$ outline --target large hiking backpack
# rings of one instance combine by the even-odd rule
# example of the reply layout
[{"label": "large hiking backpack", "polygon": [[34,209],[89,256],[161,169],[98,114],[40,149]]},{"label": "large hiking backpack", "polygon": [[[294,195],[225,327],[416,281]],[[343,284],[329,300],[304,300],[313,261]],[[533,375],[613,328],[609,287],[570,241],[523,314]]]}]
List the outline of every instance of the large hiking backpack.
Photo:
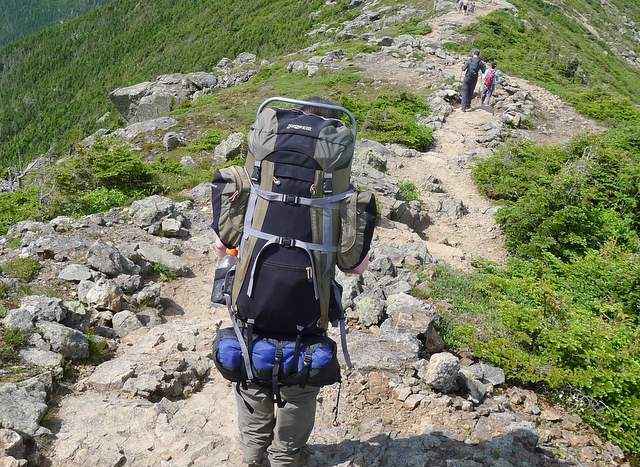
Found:
[{"label": "large hiking backpack", "polygon": [[[227,248],[239,247],[238,264],[227,275],[226,288],[228,304],[244,366],[242,374],[236,373],[234,378],[253,381],[269,379],[251,363],[256,358],[252,344],[268,338],[283,343],[276,355],[280,358],[270,377],[275,386],[274,373],[279,374],[278,385],[297,380],[279,366],[288,343],[295,342],[296,355],[310,338],[324,336],[329,322],[340,325],[344,351],[346,347],[340,289],[334,278],[336,265],[345,270],[354,269],[368,254],[376,218],[375,198],[368,192],[358,192],[350,183],[351,167],[356,136],[356,123],[353,115],[341,107],[273,97],[262,104],[249,137],[248,157],[244,167],[233,167],[221,170],[215,175],[212,192],[214,229]],[[350,118],[351,126],[346,126],[342,121],[305,113],[297,109],[275,109],[268,106],[275,101],[339,110]],[[332,378],[322,377],[323,385]]]},{"label": "large hiking backpack", "polygon": [[467,64],[466,77],[477,77],[482,67],[482,62],[481,58],[477,56],[472,56],[469,60]]},{"label": "large hiking backpack", "polygon": [[495,79],[496,75],[496,71],[494,68],[490,68],[487,72],[484,81],[484,85],[486,88],[490,88],[493,86]]}]

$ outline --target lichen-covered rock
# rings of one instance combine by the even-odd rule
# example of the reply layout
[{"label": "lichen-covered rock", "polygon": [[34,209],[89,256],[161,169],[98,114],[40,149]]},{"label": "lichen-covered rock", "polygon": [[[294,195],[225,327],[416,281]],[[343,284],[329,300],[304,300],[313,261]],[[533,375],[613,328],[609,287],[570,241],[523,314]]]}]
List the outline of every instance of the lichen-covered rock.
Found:
[{"label": "lichen-covered rock", "polygon": [[57,323],[47,322],[41,322],[36,324],[37,332],[50,344],[52,351],[61,353],[65,357],[75,361],[88,358],[89,354],[89,344],[84,334],[76,330]]},{"label": "lichen-covered rock", "polygon": [[384,317],[384,311],[385,303],[384,298],[381,294],[369,293],[359,295],[354,301],[353,306],[354,313],[361,325],[368,327],[380,324]]},{"label": "lichen-covered rock", "polygon": [[176,211],[176,205],[174,201],[168,198],[157,195],[156,195],[133,202],[129,210],[132,215],[132,220],[134,224],[142,228],[146,228],[153,224],[162,220],[163,218],[174,215]]},{"label": "lichen-covered rock", "polygon": [[245,138],[243,133],[237,132],[233,133],[217,146],[214,151],[214,157],[218,159],[224,160],[228,160],[240,154],[242,150],[244,143]]},{"label": "lichen-covered rock", "polygon": [[48,408],[45,402],[52,383],[50,375],[44,374],[19,383],[0,383],[0,424],[0,428],[10,429],[31,436],[35,436],[48,433],[50,431],[38,425]]},{"label": "lichen-covered rock", "polygon": [[91,248],[88,255],[87,262],[91,267],[105,274],[110,277],[114,277],[123,274],[137,274],[141,271],[137,265],[127,258],[114,246],[101,242],[96,242]]},{"label": "lichen-covered rock", "polygon": [[140,243],[136,251],[143,259],[151,263],[157,263],[168,269],[170,271],[178,275],[185,275],[190,272],[190,268],[186,262],[181,258],[155,245],[147,243]]},{"label": "lichen-covered rock", "polygon": [[61,354],[47,350],[43,350],[35,348],[27,348],[19,350],[19,354],[20,359],[24,364],[48,368],[53,368],[53,369],[62,367],[63,361],[63,357]]},{"label": "lichen-covered rock", "polygon": [[112,319],[112,323],[114,331],[121,337],[123,337],[140,328],[143,326],[137,316],[132,312],[128,310],[124,310],[115,314]]},{"label": "lichen-covered rock", "polygon": [[95,282],[89,281],[81,281],[78,287],[78,297],[80,301],[101,310],[108,310],[114,312],[120,311],[122,304],[122,295],[120,291],[113,281],[109,280],[99,280]]},{"label": "lichen-covered rock", "polygon": [[87,267],[83,265],[77,264],[69,264],[59,273],[58,278],[61,280],[73,282],[79,282],[83,280],[87,280],[91,279],[92,275],[91,270]]},{"label": "lichen-covered rock", "polygon": [[423,361],[418,371],[418,376],[436,391],[444,393],[448,393],[452,391],[456,388],[458,375],[460,368],[460,363],[459,358],[447,352],[443,352],[432,355],[428,362]]}]

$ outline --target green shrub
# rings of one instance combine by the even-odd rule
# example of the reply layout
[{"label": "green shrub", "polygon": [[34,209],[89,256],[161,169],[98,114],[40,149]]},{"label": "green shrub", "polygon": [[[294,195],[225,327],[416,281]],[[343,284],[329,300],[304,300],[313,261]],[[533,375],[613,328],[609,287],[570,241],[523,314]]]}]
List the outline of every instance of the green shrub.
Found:
[{"label": "green shrub", "polygon": [[566,147],[538,147],[529,142],[509,147],[480,163],[474,169],[474,177],[481,191],[490,197],[506,202],[496,217],[507,236],[507,244],[511,252],[530,257],[539,257],[547,252],[565,259],[584,254],[589,249],[598,248],[612,240],[633,250],[639,246],[638,234],[640,221],[640,125],[610,131],[601,137],[579,138]]},{"label": "green shrub", "polygon": [[399,185],[399,195],[398,193],[400,199],[408,202],[415,201],[419,201],[421,198],[420,193],[418,189],[414,183],[410,181],[402,181]]},{"label": "green shrub", "polygon": [[398,93],[385,93],[372,100],[359,96],[344,96],[341,103],[355,114],[364,137],[376,140],[382,143],[398,143],[417,150],[424,151],[428,150],[433,143],[433,132],[431,128],[417,123],[417,116],[428,114],[430,110],[425,100],[421,97],[405,92]]},{"label": "green shrub", "polygon": [[426,21],[419,17],[410,20],[392,29],[392,33],[395,35],[401,35],[405,34],[412,35],[426,35],[432,32],[432,28]]},{"label": "green shrub", "polygon": [[0,362],[10,362],[15,360],[18,350],[26,345],[27,336],[23,331],[8,329],[0,329]]},{"label": "green shrub", "polygon": [[[0,304],[0,319],[1,319],[5,318],[8,312],[8,310],[5,305]],[[0,299],[4,298],[0,292]]]},{"label": "green shrub", "polygon": [[6,275],[20,280],[26,283],[34,279],[40,271],[42,267],[38,260],[28,257],[26,258],[16,258],[0,265],[0,270]]},{"label": "green shrub", "polygon": [[101,187],[82,194],[78,201],[79,214],[90,214],[108,211],[111,208],[124,205],[129,201],[130,197],[118,189],[116,188],[111,188]]},{"label": "green shrub", "polygon": [[431,299],[449,301],[454,307],[441,309],[445,319],[441,331],[448,346],[472,353],[503,368],[509,379],[520,384],[547,387],[558,399],[564,394],[573,394],[570,408],[577,410],[589,420],[599,420],[598,428],[627,451],[639,452],[640,448],[640,401],[637,397],[640,386],[640,349],[637,345],[640,334],[640,255],[629,253],[614,245],[607,245],[600,251],[594,251],[573,263],[513,260],[504,268],[487,265],[471,276],[463,276],[444,269],[438,270],[432,283],[418,294]]},{"label": "green shrub", "polygon": [[186,148],[186,151],[190,153],[198,153],[204,151],[210,151],[214,150],[217,145],[222,141],[223,135],[221,131],[217,129],[212,129],[199,139],[190,143]]},{"label": "green shrub", "polygon": [[546,388],[551,395],[578,412],[604,435],[630,453],[640,453],[640,349],[637,343],[640,338],[640,195],[640,124],[616,128],[602,135],[578,138],[566,146],[539,147],[527,142],[511,146],[478,164],[474,169],[474,177],[482,192],[504,204],[495,217],[506,233],[507,246],[515,256],[504,267],[481,263],[475,273],[465,277],[441,268],[425,289],[416,292],[430,299],[449,301],[454,307],[442,307],[445,318],[441,331],[450,347],[469,351],[504,368],[509,378],[516,383]]},{"label": "green shrub", "polygon": [[42,206],[39,199],[39,195],[37,189],[28,189],[10,193],[0,193],[0,235],[4,235],[13,224],[28,219],[38,219],[41,214]]},{"label": "green shrub", "polygon": [[109,357],[109,350],[107,342],[103,339],[97,337],[89,331],[86,336],[89,346],[89,361],[94,364],[98,364],[106,361]]},{"label": "green shrub", "polygon": [[166,266],[160,263],[154,263],[151,265],[150,272],[151,276],[156,278],[162,282],[170,282],[177,279],[177,274]]}]

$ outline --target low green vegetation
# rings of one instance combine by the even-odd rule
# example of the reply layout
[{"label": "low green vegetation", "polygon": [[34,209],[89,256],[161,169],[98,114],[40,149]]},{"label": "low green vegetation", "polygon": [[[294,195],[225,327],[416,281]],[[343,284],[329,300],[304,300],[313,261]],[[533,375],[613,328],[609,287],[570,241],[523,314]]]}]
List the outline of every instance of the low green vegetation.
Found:
[{"label": "low green vegetation", "polygon": [[170,282],[174,280],[178,277],[176,273],[172,270],[166,266],[160,263],[152,263],[150,270],[150,275],[155,278],[156,278],[162,282]]},{"label": "low green vegetation", "polygon": [[90,332],[85,334],[89,345],[89,357],[88,359],[91,364],[97,365],[105,361],[109,358],[109,348],[106,340],[95,335]]},{"label": "low green vegetation", "polygon": [[18,350],[26,345],[27,336],[23,331],[4,329],[0,327],[0,365],[12,362],[16,360],[16,355]]},{"label": "low green vegetation", "polygon": [[417,187],[413,182],[409,181],[402,181],[399,185],[399,197],[403,200],[409,202],[416,201],[420,201],[420,193]]},{"label": "low green vegetation", "polygon": [[424,151],[428,150],[434,141],[432,128],[417,123],[417,117],[421,115],[427,115],[430,111],[425,99],[417,95],[406,92],[388,92],[369,99],[357,94],[353,96],[343,96],[342,101],[343,105],[354,113],[361,126],[362,133],[364,137],[370,138],[382,143],[398,143],[413,149]]},{"label": "low green vegetation", "polygon": [[[475,48],[480,49],[486,59],[497,60],[498,67],[508,73],[525,78],[546,88],[575,106],[578,111],[595,119],[611,123],[625,123],[631,121],[640,121],[640,82],[637,71],[617,56],[605,40],[621,33],[622,28],[620,14],[609,8],[587,0],[576,0],[553,3],[539,0],[513,0],[519,11],[517,16],[507,12],[495,12],[484,17],[477,23],[468,27],[463,32],[469,37],[462,45],[447,43],[447,48],[465,52]],[[621,10],[640,18],[639,3],[622,0],[615,0]],[[636,46],[630,38],[623,46],[632,49]],[[586,17],[593,29],[588,29],[584,24]],[[626,40],[621,36],[620,41]]]},{"label": "low green vegetation", "polygon": [[508,247],[514,256],[503,266],[480,264],[472,275],[462,275],[441,268],[419,293],[430,299],[449,302],[453,307],[443,307],[445,340],[453,348],[468,351],[505,369],[510,381],[548,390],[550,395],[578,412],[604,435],[630,453],[640,453],[640,279],[640,125],[623,129],[616,129],[598,137],[579,138],[566,147],[541,147],[525,144],[512,147],[480,163],[475,170],[476,181],[482,192],[503,204],[496,218],[505,232]]},{"label": "low green vegetation", "polygon": [[223,134],[220,130],[216,129],[212,129],[207,132],[199,139],[192,142],[186,146],[186,153],[198,153],[204,151],[210,151],[214,150],[217,145],[221,142],[223,138]]},{"label": "low green vegetation", "polygon": [[51,186],[46,188],[49,193],[46,200],[40,200],[40,190],[31,187],[14,193],[0,194],[0,207],[6,207],[5,211],[0,211],[0,234],[5,234],[10,226],[20,221],[30,219],[47,220],[59,215],[70,215],[77,216],[106,211],[114,207],[125,205],[136,199],[153,194],[171,194],[196,185],[210,179],[213,169],[211,164],[204,162],[194,167],[184,167],[172,155],[166,155],[150,163],[144,161],[141,155],[123,143],[108,140],[99,142],[92,148],[88,150],[81,149],[77,154],[56,165],[52,174]]},{"label": "low green vegetation", "polygon": [[[28,283],[36,277],[40,271],[42,266],[39,261],[33,258],[28,257],[24,258],[16,258],[8,261],[0,265],[0,271],[7,276],[18,279],[23,282]],[[7,290],[3,291],[6,295]]]},{"label": "low green vegetation", "polygon": [[305,99],[314,96],[321,96],[339,103],[356,114],[361,137],[374,139],[383,143],[399,143],[418,150],[427,150],[433,143],[433,134],[431,129],[416,122],[417,116],[428,115],[430,110],[423,96],[407,92],[399,92],[385,88],[375,89],[359,72],[352,68],[333,73],[329,72],[321,72],[311,78],[286,71],[282,65],[275,65],[263,70],[248,83],[204,97],[193,103],[189,110],[189,117],[193,120],[201,119],[207,121],[213,116],[219,117],[238,129],[247,130],[254,121],[256,110],[262,101],[275,95],[285,95],[289,97]]},{"label": "low green vegetation", "polygon": [[416,17],[398,26],[396,26],[387,31],[391,35],[395,36],[402,35],[426,35],[432,32],[432,29],[428,22],[421,17]]}]

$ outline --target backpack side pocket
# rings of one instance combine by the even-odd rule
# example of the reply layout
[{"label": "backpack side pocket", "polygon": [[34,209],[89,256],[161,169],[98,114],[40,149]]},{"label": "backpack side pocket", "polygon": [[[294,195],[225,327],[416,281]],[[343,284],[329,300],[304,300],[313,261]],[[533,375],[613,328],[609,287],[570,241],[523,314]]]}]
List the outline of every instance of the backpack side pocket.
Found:
[{"label": "backpack side pocket", "polygon": [[345,201],[341,209],[341,241],[340,250],[337,255],[337,265],[341,270],[346,271],[354,269],[364,260],[368,253],[371,245],[374,231],[377,221],[377,207],[375,197],[371,191],[356,193]]},{"label": "backpack side pocket", "polygon": [[243,167],[234,166],[217,171],[214,177],[212,188],[212,210],[213,216],[212,227],[224,245],[228,248],[234,248],[239,244],[243,231],[243,226],[250,190],[250,181]]}]

